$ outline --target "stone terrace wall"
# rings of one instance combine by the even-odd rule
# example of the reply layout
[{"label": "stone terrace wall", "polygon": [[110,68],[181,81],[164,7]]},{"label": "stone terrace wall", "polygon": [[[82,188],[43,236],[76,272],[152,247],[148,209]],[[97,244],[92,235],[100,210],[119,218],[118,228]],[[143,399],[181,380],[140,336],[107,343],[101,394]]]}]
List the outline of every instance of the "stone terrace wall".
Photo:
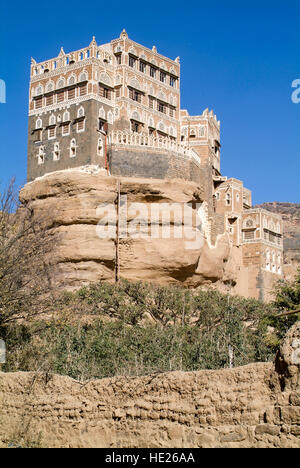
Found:
[{"label": "stone terrace wall", "polygon": [[121,377],[80,383],[66,377],[37,375],[32,373],[0,374],[0,444],[7,446],[15,433],[23,427],[36,434],[42,432],[42,444],[52,447],[190,447],[212,448],[217,447],[275,447],[300,448],[300,359],[296,346],[300,341],[300,321],[290,331],[274,364],[270,363],[255,364],[230,370],[192,372],[192,373],[177,372],[134,378]]}]

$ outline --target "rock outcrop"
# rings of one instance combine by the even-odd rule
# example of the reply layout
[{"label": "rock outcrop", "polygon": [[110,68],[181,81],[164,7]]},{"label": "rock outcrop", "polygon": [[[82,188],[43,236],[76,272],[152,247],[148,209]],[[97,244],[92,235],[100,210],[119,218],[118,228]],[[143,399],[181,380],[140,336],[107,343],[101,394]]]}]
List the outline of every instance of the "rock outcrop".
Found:
[{"label": "rock outcrop", "polygon": [[[57,285],[66,288],[75,288],[85,284],[102,280],[109,281],[114,280],[117,260],[119,263],[120,276],[132,280],[150,280],[161,284],[180,283],[190,287],[218,282],[235,283],[237,273],[233,254],[227,234],[218,235],[215,245],[210,245],[210,223],[208,217],[202,188],[195,183],[178,180],[161,180],[108,177],[99,173],[89,174],[74,170],[53,173],[29,183],[21,190],[20,197],[21,201],[30,206],[35,215],[48,218],[48,228],[58,235],[59,240],[53,252],[52,261],[58,266],[55,278]],[[120,183],[119,231],[120,235],[117,257],[117,243],[113,235],[104,237],[97,226],[102,216],[106,214],[108,227],[112,229],[116,218],[118,189]],[[175,215],[171,213],[171,238],[161,232],[156,236],[150,236],[152,227],[168,230],[168,204],[174,204]],[[177,214],[181,215],[183,205],[186,205],[188,221],[185,220],[185,235],[182,237],[174,235],[174,230],[182,228],[183,222]],[[124,235],[122,220],[126,213],[133,235]],[[198,241],[194,242],[195,232],[193,228],[192,217],[196,219],[202,223],[198,230]],[[150,209],[152,216],[152,226],[149,220]],[[154,210],[152,204],[157,204]]]},{"label": "rock outcrop", "polygon": [[29,373],[0,373],[0,445],[6,447],[13,441],[21,443],[18,437],[26,431],[29,438],[41,436],[41,445],[51,447],[151,447],[252,448],[300,448],[300,323],[298,322],[289,332],[275,363],[261,363],[233,369],[193,372],[176,372],[140,377],[118,377],[82,383],[66,377]]}]

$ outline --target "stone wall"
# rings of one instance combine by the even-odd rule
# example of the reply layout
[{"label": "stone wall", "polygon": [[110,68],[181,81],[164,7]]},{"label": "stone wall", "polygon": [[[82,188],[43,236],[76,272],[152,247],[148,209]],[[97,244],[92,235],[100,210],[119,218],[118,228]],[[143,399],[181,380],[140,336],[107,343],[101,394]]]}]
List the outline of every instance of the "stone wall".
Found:
[{"label": "stone wall", "polygon": [[206,182],[204,176],[204,168],[198,166],[186,157],[169,151],[152,148],[117,148],[115,145],[110,148],[108,156],[110,172],[115,176],[148,178],[161,179],[181,179],[195,182],[202,185]]},{"label": "stone wall", "polygon": [[118,377],[82,383],[66,377],[27,373],[0,373],[0,444],[5,447],[26,427],[29,434],[41,435],[43,447],[130,447],[243,448],[300,448],[300,321],[290,331],[274,363],[254,364],[240,368],[215,371],[177,372],[140,377]]}]

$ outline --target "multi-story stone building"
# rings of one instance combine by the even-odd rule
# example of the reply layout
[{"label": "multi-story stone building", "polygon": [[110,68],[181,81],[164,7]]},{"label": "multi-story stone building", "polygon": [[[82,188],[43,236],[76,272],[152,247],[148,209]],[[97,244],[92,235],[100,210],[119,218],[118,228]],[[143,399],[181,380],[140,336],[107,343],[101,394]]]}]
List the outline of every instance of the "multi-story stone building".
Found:
[{"label": "multi-story stone building", "polygon": [[205,110],[201,115],[191,116],[180,107],[180,61],[178,56],[174,61],[160,54],[155,47],[149,49],[131,40],[124,29],[119,37],[104,45],[97,45],[95,37],[87,48],[66,54],[62,48],[58,57],[39,63],[32,59],[31,70],[29,111],[28,182],[51,172],[86,166],[96,167],[108,175],[130,176],[153,178],[179,178],[200,183],[205,193],[207,237],[212,246],[219,235],[228,232],[231,244],[237,248],[241,270],[247,273],[247,286],[242,280],[238,290],[244,294],[263,298],[273,280],[282,274],[282,227],[280,218],[275,214],[251,208],[251,192],[243,187],[242,182],[222,176],[220,164],[220,124],[213,111]]}]

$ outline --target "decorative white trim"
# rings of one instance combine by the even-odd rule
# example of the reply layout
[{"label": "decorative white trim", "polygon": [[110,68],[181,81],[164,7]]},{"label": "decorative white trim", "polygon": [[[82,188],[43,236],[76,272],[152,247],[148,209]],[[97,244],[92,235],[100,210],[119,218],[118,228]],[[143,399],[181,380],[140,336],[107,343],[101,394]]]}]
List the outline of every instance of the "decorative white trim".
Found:
[{"label": "decorative white trim", "polygon": [[[77,149],[76,139],[74,138],[73,138],[70,143],[69,152],[70,158],[74,158],[76,157]],[[72,150],[76,150],[75,151],[73,154]]]}]

